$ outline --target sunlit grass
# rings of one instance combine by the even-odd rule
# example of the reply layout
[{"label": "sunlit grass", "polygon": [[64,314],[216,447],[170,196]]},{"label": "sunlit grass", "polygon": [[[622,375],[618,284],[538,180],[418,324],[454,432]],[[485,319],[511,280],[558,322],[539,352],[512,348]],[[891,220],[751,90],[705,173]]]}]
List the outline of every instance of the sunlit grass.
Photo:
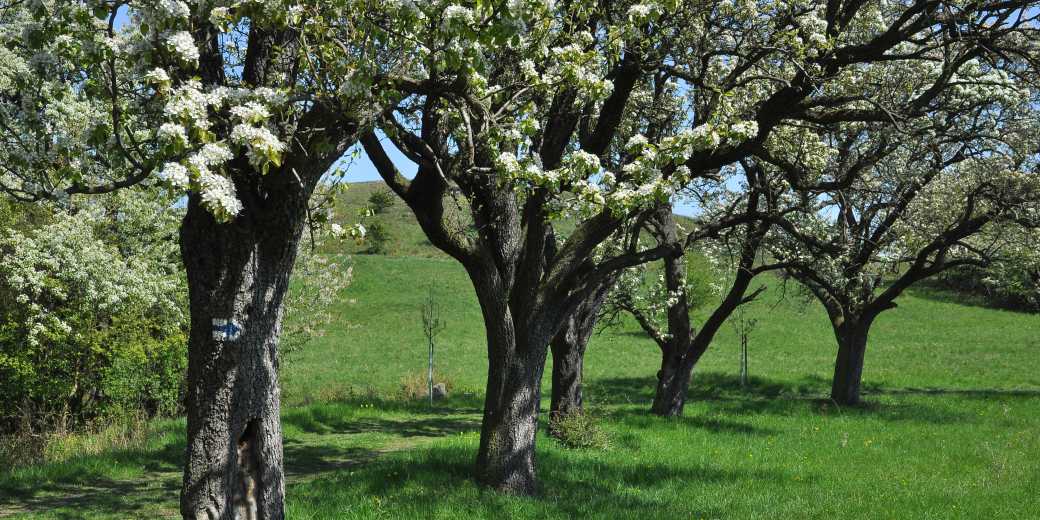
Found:
[{"label": "sunlit grass", "polygon": [[[567,450],[543,434],[537,444],[541,493],[537,498],[514,498],[480,490],[469,478],[474,465],[487,360],[480,313],[465,273],[456,263],[431,253],[429,258],[353,255],[356,277],[332,329],[289,361],[283,370],[285,451],[289,518],[920,518],[1038,518],[1040,509],[1040,316],[958,304],[945,294],[922,289],[901,298],[899,308],[881,315],[872,334],[865,367],[865,407],[841,409],[825,401],[836,347],[823,311],[774,279],[763,279],[771,288],[747,313],[759,321],[750,338],[751,385],[744,389],[739,383],[736,332],[727,325],[696,371],[684,419],[666,420],[648,415],[660,353],[630,322],[593,337],[586,362],[587,400],[611,440],[607,450]],[[52,463],[0,471],[0,514],[20,512],[24,518],[144,518],[176,515],[183,444],[183,420],[150,422],[145,434],[121,446],[117,436],[71,440],[55,448]],[[454,383],[453,397],[433,407],[397,397],[402,376],[425,368],[426,354],[419,309],[430,287],[436,291],[448,327],[438,340],[437,369]]]}]

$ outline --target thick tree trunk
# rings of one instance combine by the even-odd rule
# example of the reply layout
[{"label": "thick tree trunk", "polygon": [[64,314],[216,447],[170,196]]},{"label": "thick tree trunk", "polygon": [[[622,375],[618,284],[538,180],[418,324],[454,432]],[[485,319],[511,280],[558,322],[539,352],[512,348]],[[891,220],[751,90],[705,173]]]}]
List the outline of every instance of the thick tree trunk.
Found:
[{"label": "thick tree trunk", "polygon": [[837,328],[835,332],[838,342],[838,353],[835,365],[831,394],[831,399],[841,405],[856,405],[860,403],[860,392],[865,353],[869,328],[869,325],[850,325]]},{"label": "thick tree trunk", "polygon": [[283,519],[284,487],[277,344],[281,323],[282,303],[295,257],[303,222],[302,206],[291,203],[279,204],[277,215],[251,213],[226,224],[217,223],[192,195],[181,231],[181,252],[187,270],[191,313],[187,406],[187,449],[180,509],[185,519]]},{"label": "thick tree trunk", "polygon": [[489,378],[485,402],[480,445],[477,458],[477,478],[481,484],[506,493],[521,495],[532,495],[536,493],[535,447],[540,401],[540,386],[546,352],[544,347],[541,351],[541,362],[537,359],[538,353],[526,355],[514,351],[498,363],[492,363],[489,367]]},{"label": "thick tree trunk", "polygon": [[583,373],[583,361],[587,340],[582,342],[576,333],[580,332],[569,322],[564,330],[554,338],[551,344],[551,350],[553,362],[550,414],[550,421],[575,413],[583,413],[582,379]]},{"label": "thick tree trunk", "polygon": [[484,318],[487,333],[489,366],[480,444],[476,464],[477,479],[483,485],[507,493],[521,495],[532,495],[536,493],[535,448],[541,393],[541,383],[548,347],[548,337],[531,341],[531,332],[519,330],[515,325],[513,314],[497,277],[476,273],[473,277]]},{"label": "thick tree trunk", "polygon": [[564,323],[563,327],[554,337],[550,345],[553,363],[550,418],[554,419],[573,413],[583,413],[583,361],[588,342],[598,321],[600,310],[616,280],[616,276],[611,276],[585,299]]},{"label": "thick tree trunk", "polygon": [[658,379],[654,400],[651,409],[653,414],[665,417],[677,417],[682,415],[691,377],[693,365],[689,357],[691,353],[687,350],[682,351],[670,346],[662,356],[662,365],[657,375]]}]

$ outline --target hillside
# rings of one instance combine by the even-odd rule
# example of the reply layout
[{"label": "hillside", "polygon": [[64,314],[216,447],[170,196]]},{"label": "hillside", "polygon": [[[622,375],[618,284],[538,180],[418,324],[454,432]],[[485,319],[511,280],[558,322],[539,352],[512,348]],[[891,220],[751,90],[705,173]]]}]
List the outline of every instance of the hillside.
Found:
[{"label": "hillside", "polygon": [[[416,222],[415,218],[407,206],[399,199],[394,197],[395,203],[384,212],[364,219],[365,224],[370,228],[375,224],[384,226],[390,238],[388,254],[395,256],[407,256],[429,258],[449,258],[430,243]],[[369,197],[376,191],[389,191],[388,187],[382,182],[347,183],[347,189],[337,197],[335,208],[336,219],[345,226],[358,221],[358,215],[368,204]],[[371,243],[366,244],[347,244],[346,254],[352,254],[364,252],[371,248]]]}]

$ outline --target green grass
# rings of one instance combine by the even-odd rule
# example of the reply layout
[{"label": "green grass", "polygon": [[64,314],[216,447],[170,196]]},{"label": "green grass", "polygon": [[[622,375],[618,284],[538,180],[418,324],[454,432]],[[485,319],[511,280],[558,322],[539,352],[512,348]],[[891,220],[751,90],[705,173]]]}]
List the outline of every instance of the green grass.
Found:
[{"label": "green grass", "polygon": [[[407,251],[424,257],[354,254],[355,279],[339,312],[340,321],[288,362],[283,374],[288,517],[293,518],[838,518],[1039,518],[1040,507],[1040,316],[965,305],[936,289],[914,290],[876,321],[867,353],[864,408],[839,408],[825,402],[836,346],[822,308],[769,278],[770,290],[747,313],[759,321],[750,338],[750,388],[739,385],[736,331],[727,325],[696,371],[684,419],[666,420],[647,415],[659,362],[658,350],[631,322],[593,337],[586,360],[587,400],[611,442],[607,450],[568,450],[542,434],[537,447],[541,493],[537,498],[513,498],[481,490],[469,480],[477,446],[482,392],[487,366],[480,312],[463,269],[416,238],[414,224],[401,224]],[[0,512],[23,518],[138,518],[176,515],[184,422],[167,420],[152,422],[138,441],[76,456],[79,439],[71,436],[61,458],[35,466],[0,471]],[[438,369],[455,384],[453,396],[433,409],[396,398],[403,375],[425,369],[425,345],[418,311],[430,286],[436,291],[448,326],[438,341]]]},{"label": "green grass", "polygon": [[[445,259],[449,257],[433,247],[415,221],[415,218],[404,202],[395,197],[395,203],[383,213],[359,219],[358,213],[368,205],[368,199],[375,191],[389,189],[381,182],[348,183],[346,191],[337,198],[334,212],[340,222],[348,224],[361,220],[369,225],[374,222],[378,222],[386,228],[391,238],[388,245],[390,254],[404,256],[432,257]],[[367,252],[371,245],[363,244],[346,244],[346,252],[351,254]]]}]

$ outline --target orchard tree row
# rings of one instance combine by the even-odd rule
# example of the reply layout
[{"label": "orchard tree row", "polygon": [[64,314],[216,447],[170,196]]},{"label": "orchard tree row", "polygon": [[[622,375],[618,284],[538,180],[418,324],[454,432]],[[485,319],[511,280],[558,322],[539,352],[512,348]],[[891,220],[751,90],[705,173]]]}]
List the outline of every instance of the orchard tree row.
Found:
[{"label": "orchard tree row", "polygon": [[[178,238],[188,286],[187,452],[180,508],[185,519],[285,516],[278,369],[283,304],[300,243],[320,198],[314,194],[348,150],[361,146],[391,189],[407,204],[431,242],[461,264],[472,280],[486,324],[489,368],[476,478],[487,487],[522,495],[536,492],[535,450],[542,374],[549,350],[555,356],[553,412],[580,409],[580,366],[586,340],[603,304],[632,314],[661,347],[662,364],[653,411],[667,416],[680,413],[692,369],[733,309],[758,295],[751,278],[771,270],[799,280],[825,305],[839,347],[832,396],[838,403],[856,403],[870,323],[911,284],[957,266],[985,264],[1022,245],[1039,219],[1037,61],[1040,51],[1036,1],[739,1],[659,0],[645,1],[109,0],[24,0],[0,6],[0,189],[12,200],[66,204],[70,197],[156,188],[188,201]],[[685,265],[695,247],[708,251],[722,272],[721,304],[699,328],[690,322]],[[674,221],[670,204],[678,196],[696,201],[696,226],[687,230]],[[665,265],[659,288],[642,291],[638,266],[660,259]],[[387,150],[391,145],[418,169],[409,180]],[[577,223],[565,237],[553,225],[563,216]]]}]

